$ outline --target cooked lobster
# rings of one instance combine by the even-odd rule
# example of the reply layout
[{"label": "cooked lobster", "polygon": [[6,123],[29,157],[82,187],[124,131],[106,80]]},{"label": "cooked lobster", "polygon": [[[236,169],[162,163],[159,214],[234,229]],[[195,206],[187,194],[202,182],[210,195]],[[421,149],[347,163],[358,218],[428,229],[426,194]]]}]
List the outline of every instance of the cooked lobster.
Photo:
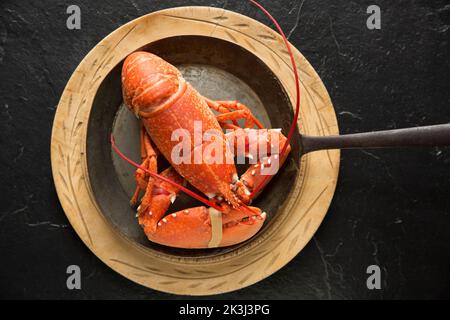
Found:
[{"label": "cooked lobster", "polygon": [[[125,60],[122,70],[122,84],[124,103],[142,121],[141,138],[141,148],[142,166],[136,170],[135,177],[137,184],[136,190],[131,200],[132,205],[137,204],[141,191],[145,191],[137,210],[138,220],[149,240],[164,245],[183,248],[202,248],[228,246],[247,240],[258,232],[266,218],[266,213],[256,207],[248,206],[284,162],[290,150],[289,144],[285,152],[279,153],[280,147],[286,143],[286,138],[279,129],[265,129],[246,106],[236,101],[214,101],[202,96],[198,91],[185,81],[177,68],[154,54],[140,51],[130,54]],[[164,177],[181,184],[188,182],[220,206],[221,211],[203,206],[186,209],[175,213],[167,214],[170,204],[174,202],[180,190],[174,185],[150,176],[147,171],[158,173],[157,159],[160,154],[166,158],[171,166],[160,173]],[[193,135],[199,133],[211,139],[188,140],[189,154],[184,151],[177,155],[192,161],[180,161],[174,158],[174,150],[179,150],[180,141],[174,138],[174,133],[181,129]],[[239,179],[234,161],[235,157],[247,157],[253,163]],[[219,156],[223,161],[211,161],[212,156],[195,159],[195,154],[206,155],[208,150],[214,150],[209,154],[214,157]],[[269,173],[265,172],[268,168],[274,169]],[[268,150],[264,155],[260,150]]]}]

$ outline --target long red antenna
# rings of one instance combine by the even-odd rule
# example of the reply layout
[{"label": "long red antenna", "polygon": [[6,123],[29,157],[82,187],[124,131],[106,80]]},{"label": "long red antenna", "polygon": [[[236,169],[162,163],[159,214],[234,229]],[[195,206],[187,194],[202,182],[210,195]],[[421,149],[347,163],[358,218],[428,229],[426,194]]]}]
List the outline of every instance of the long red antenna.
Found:
[{"label": "long red antenna", "polygon": [[[280,158],[283,158],[285,152],[295,132],[296,124],[298,120],[300,107],[300,86],[298,74],[296,64],[292,52],[291,47],[283,31],[277,22],[267,10],[261,5],[257,2],[253,0],[248,0],[251,2],[264,12],[269,19],[273,22],[282,37],[288,51],[293,68],[294,78],[295,76],[296,92],[296,106],[295,111],[294,118],[289,131],[286,142],[284,144],[280,154]],[[250,196],[251,197],[258,193],[261,188],[263,187],[269,176],[265,176],[259,185],[255,187]]]},{"label": "long red antenna", "polygon": [[121,157],[129,163],[134,166],[142,170],[153,177],[164,181],[173,185],[190,196],[219,211],[223,212],[225,210],[213,202],[201,196],[179,184],[165,177],[150,171],[125,156],[117,147],[115,143],[115,140],[112,134],[110,138],[112,147],[119,155]]}]

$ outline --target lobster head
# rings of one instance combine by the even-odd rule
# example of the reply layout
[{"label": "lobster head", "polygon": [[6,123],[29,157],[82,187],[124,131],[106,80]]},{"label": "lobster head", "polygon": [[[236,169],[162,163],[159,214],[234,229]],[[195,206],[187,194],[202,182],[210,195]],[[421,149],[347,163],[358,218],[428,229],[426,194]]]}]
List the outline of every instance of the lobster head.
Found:
[{"label": "lobster head", "polygon": [[132,112],[138,116],[141,112],[149,114],[153,112],[164,105],[180,91],[185,85],[180,73],[174,66],[157,56],[147,52],[138,51],[131,54],[126,58],[122,68],[122,87],[124,100],[126,105]]}]

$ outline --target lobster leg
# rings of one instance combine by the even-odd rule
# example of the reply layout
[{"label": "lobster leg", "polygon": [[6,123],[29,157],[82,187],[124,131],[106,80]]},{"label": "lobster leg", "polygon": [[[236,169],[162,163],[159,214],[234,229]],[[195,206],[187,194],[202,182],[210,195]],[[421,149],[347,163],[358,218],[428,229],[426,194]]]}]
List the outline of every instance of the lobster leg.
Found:
[{"label": "lobster leg", "polygon": [[[144,127],[141,125],[140,135],[141,151],[142,167],[152,172],[157,172],[157,154]],[[137,183],[136,189],[130,202],[131,206],[135,206],[138,200],[139,196],[141,190],[145,190],[145,193],[142,202],[146,203],[151,200],[151,189],[153,185],[153,181],[144,170],[138,168],[135,172],[135,179]]]},{"label": "lobster leg", "polygon": [[255,125],[260,129],[264,128],[260,121],[255,117],[247,106],[236,101],[214,101],[207,98],[204,98],[208,106],[212,109],[220,113],[216,118],[221,125],[225,124],[229,120],[233,121],[234,128],[238,125],[237,120],[244,119],[245,121],[244,128],[251,128]]},{"label": "lobster leg", "polygon": [[[226,134],[229,144],[233,146],[235,155],[240,156],[246,156],[257,162],[251,165],[236,184],[236,191],[241,201],[248,204],[257,194],[252,197],[251,196],[255,187],[258,187],[258,194],[278,171],[285,161],[291,149],[290,144],[282,156],[279,155],[286,142],[286,137],[282,134],[280,129],[247,129],[237,129]],[[267,179],[265,176],[271,176]]]},{"label": "lobster leg", "polygon": [[[130,200],[130,205],[134,207],[138,201],[141,189],[146,189],[146,186],[145,188],[141,187],[147,185],[147,180],[145,180],[145,174],[144,174],[142,169],[138,168],[135,173],[136,186],[135,191],[131,199]],[[142,162],[141,167],[142,167],[148,170],[148,159],[146,159]]]},{"label": "lobster leg", "polygon": [[[263,126],[245,105],[235,101],[213,101],[206,98],[205,99],[209,107],[221,113],[217,118],[219,122],[224,129],[234,129],[225,135],[233,147],[235,155],[247,157],[257,162],[251,165],[236,184],[236,191],[242,201],[247,204],[258,195],[276,173],[285,161],[291,149],[289,144],[281,158],[280,153],[286,142],[286,137],[282,134],[280,129],[263,129]],[[235,121],[238,119],[245,119],[244,129],[241,129]],[[251,195],[256,186],[259,189],[258,194]],[[255,125],[260,129],[249,129]],[[225,122],[229,120],[233,120],[233,124]],[[270,179],[265,177],[270,175]],[[237,111],[229,111],[233,109]]]}]

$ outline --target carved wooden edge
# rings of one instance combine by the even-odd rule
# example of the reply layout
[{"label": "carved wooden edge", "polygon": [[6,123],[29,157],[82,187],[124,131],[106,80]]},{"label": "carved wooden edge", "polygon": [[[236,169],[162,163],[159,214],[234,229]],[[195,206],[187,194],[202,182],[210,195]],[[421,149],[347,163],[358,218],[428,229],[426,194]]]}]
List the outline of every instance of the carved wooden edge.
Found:
[{"label": "carved wooden edge", "polygon": [[[295,106],[295,87],[288,53],[280,36],[267,26],[243,15],[222,9],[206,7],[183,7],[159,11],[136,19],[115,30],[92,49],[76,69],[62,94],[54,120],[51,143],[51,158],[53,175],[59,199],[70,222],[84,243],[105,263],[117,272],[134,281],[148,287],[171,293],[193,295],[204,295],[221,293],[239,289],[257,282],[278,270],[298,254],[315,233],[326,213],[335,190],[339,166],[339,151],[322,151],[309,154],[301,159],[301,164],[291,163],[287,166],[300,166],[300,172],[293,186],[292,192],[283,209],[267,230],[248,245],[218,257],[205,259],[176,258],[155,252],[132,242],[120,234],[106,221],[95,200],[90,186],[86,160],[86,143],[87,123],[94,96],[101,82],[114,66],[135,50],[153,41],[177,35],[198,35],[214,37],[236,43],[257,55],[277,76]],[[293,48],[295,59],[301,80],[301,112],[299,126],[303,132],[312,135],[338,134],[337,120],[330,98],[317,73],[297,49]]]}]

